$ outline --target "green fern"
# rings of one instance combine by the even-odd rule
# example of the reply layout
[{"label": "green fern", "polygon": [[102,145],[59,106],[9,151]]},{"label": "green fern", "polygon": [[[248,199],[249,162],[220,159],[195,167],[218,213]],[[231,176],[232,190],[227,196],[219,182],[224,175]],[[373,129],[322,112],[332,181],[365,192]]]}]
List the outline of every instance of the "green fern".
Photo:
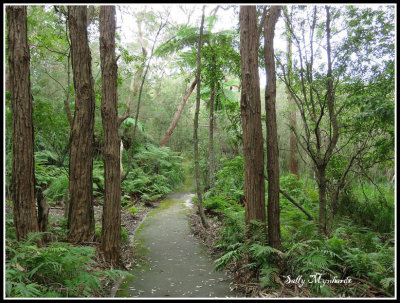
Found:
[{"label": "green fern", "polygon": [[227,267],[225,266],[231,262],[231,261],[236,260],[236,261],[240,259],[242,254],[241,250],[240,249],[237,249],[230,251],[225,254],[219,258],[214,261],[214,264],[216,264],[216,270],[222,270],[220,269]]},{"label": "green fern", "polygon": [[14,297],[41,297],[56,296],[83,296],[87,297],[96,294],[100,294],[102,287],[100,280],[101,277],[106,277],[114,279],[119,275],[123,275],[121,271],[111,271],[93,272],[91,265],[95,263],[93,259],[94,255],[94,248],[83,246],[79,247],[73,246],[68,243],[59,242],[55,242],[39,248],[34,244],[42,235],[42,233],[33,233],[28,235],[24,241],[16,242],[14,247],[9,247],[6,263],[6,290],[7,296]]},{"label": "green fern", "polygon": [[260,285],[261,287],[272,286],[275,284],[275,280],[274,280],[273,276],[279,272],[278,268],[270,266],[268,263],[265,263],[261,269],[260,272],[260,279],[259,277]]},{"label": "green fern", "polygon": [[255,259],[259,260],[263,263],[266,263],[270,255],[275,254],[282,258],[285,258],[286,256],[283,252],[279,250],[269,246],[263,246],[256,243],[250,246],[250,248],[251,257]]}]

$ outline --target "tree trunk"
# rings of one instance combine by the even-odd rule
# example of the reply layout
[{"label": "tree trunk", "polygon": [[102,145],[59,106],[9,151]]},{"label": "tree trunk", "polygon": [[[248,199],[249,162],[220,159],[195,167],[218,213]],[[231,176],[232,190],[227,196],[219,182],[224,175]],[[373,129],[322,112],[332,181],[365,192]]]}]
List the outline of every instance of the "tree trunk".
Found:
[{"label": "tree trunk", "polygon": [[7,6],[6,10],[7,14],[9,75],[9,85],[11,94],[12,112],[12,153],[13,157],[12,166],[11,196],[13,203],[13,218],[16,231],[17,241],[25,238],[29,232],[37,232],[38,230],[35,196],[34,143],[33,114],[33,101],[30,86],[30,57],[29,48],[27,40],[27,6]]},{"label": "tree trunk", "polygon": [[197,86],[196,103],[196,107],[194,121],[194,137],[193,135],[194,143],[194,156],[196,179],[197,193],[198,201],[197,206],[198,204],[198,209],[202,224],[206,228],[208,228],[208,224],[205,216],[203,207],[202,202],[202,197],[200,179],[199,159],[198,142],[198,124],[200,101],[200,95],[201,61],[201,54],[202,40],[204,20],[204,12],[205,6],[203,6],[203,9],[201,22],[199,40],[197,58]]},{"label": "tree trunk", "polygon": [[185,93],[184,97],[182,99],[180,104],[168,129],[160,142],[160,146],[162,146],[166,145],[178,122],[182,113],[184,107],[187,101],[194,89],[197,83],[197,79],[198,78],[194,79],[189,88]]},{"label": "tree trunk", "polygon": [[73,124],[71,130],[70,165],[69,169],[70,207],[68,215],[68,241],[75,243],[79,243],[89,241],[93,241],[94,235],[94,227],[93,192],[92,171],[93,167],[92,150],[94,131],[94,113],[95,105],[94,88],[91,67],[91,58],[87,34],[87,25],[86,6],[68,6],[68,20],[71,42],[71,50],[73,77],[75,92],[75,111]]},{"label": "tree trunk", "polygon": [[258,43],[256,6],[240,6],[240,43],[242,84],[241,97],[241,113],[243,133],[244,169],[245,169],[244,190],[244,199],[246,219],[246,236],[251,237],[250,226],[250,221],[255,220],[260,222],[265,233],[266,232],[265,193],[263,141],[261,119],[261,105],[258,66]]},{"label": "tree trunk", "polygon": [[103,153],[105,190],[102,220],[102,236],[101,247],[106,260],[113,265],[117,264],[120,259],[121,219],[121,211],[120,198],[121,194],[120,181],[121,175],[120,160],[121,142],[118,130],[117,79],[117,66],[115,52],[115,6],[100,6],[100,48],[102,83],[102,104],[101,108],[104,137]]},{"label": "tree trunk", "polygon": [[279,154],[276,117],[276,77],[274,55],[273,42],[275,26],[280,14],[281,6],[271,6],[269,14],[266,18],[264,32],[264,45],[267,82],[265,96],[266,124],[267,163],[268,183],[268,202],[267,206],[268,220],[268,241],[270,246],[279,250],[281,246],[280,219],[279,198]]},{"label": "tree trunk", "polygon": [[44,232],[47,230],[48,218],[50,207],[46,201],[43,194],[43,190],[44,189],[40,188],[36,190],[37,203],[38,209],[38,224],[39,230],[40,232]]},{"label": "tree trunk", "polygon": [[[326,6],[326,13],[327,17],[326,22],[327,48],[327,59],[328,63],[327,80],[327,106],[329,114],[329,120],[331,128],[329,130],[332,135],[330,137],[329,145],[324,156],[325,162],[327,164],[331,157],[338,141],[339,135],[339,128],[337,120],[337,113],[335,113],[335,102],[332,66],[331,53],[331,43],[330,45],[331,34],[330,21],[331,23],[330,14],[330,10],[329,6]],[[330,233],[331,226],[333,225],[333,218],[335,210],[331,207],[333,206],[335,208],[332,203],[336,203],[336,200],[329,203],[329,208],[330,218],[327,223],[325,218],[325,225],[322,231],[326,234]],[[326,180],[323,189],[320,185],[320,191],[324,191],[326,196]],[[322,210],[320,210],[321,217],[324,211],[326,217],[326,209]],[[319,203],[321,208],[323,202],[326,207],[326,200]],[[322,223],[320,220],[321,226],[322,228]]]},{"label": "tree trunk", "polygon": [[[296,137],[292,129],[297,129],[296,113],[295,109],[291,109],[289,114],[290,116],[289,121],[290,129],[290,159],[289,172],[297,176],[297,179],[299,179],[299,171],[298,167],[299,165],[297,157],[297,150]],[[293,103],[290,96],[289,98],[289,103]]]},{"label": "tree trunk", "polygon": [[326,233],[326,203],[327,205],[326,196],[326,166],[318,166],[317,169],[318,186],[319,190],[319,227],[321,232]]},{"label": "tree trunk", "polygon": [[209,129],[209,164],[210,176],[209,174],[210,189],[214,187],[215,185],[215,175],[214,177],[215,169],[215,164],[214,143],[214,113],[215,91],[215,84],[213,81],[211,85],[210,100],[210,108]]},{"label": "tree trunk", "polygon": [[280,193],[290,202],[298,208],[307,216],[309,220],[313,220],[313,219],[312,215],[305,210],[301,205],[294,200],[291,196],[281,189],[280,188]]}]

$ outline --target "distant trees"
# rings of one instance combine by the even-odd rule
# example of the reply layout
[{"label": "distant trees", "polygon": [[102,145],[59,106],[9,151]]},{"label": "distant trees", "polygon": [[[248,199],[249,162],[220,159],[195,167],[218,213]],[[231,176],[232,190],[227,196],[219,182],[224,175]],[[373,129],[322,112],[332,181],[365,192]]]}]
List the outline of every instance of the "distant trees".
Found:
[{"label": "distant trees", "polygon": [[14,213],[13,218],[16,231],[16,235],[18,240],[25,238],[29,232],[35,232],[39,231],[36,211],[35,190],[34,138],[33,117],[33,101],[31,92],[30,73],[30,55],[27,37],[27,6],[7,6],[6,10],[7,16],[8,46],[9,76],[9,86],[11,95],[12,115],[12,169],[11,192],[11,198],[13,202]]},{"label": "distant trees", "polygon": [[94,131],[94,113],[95,105],[94,88],[91,67],[91,57],[87,34],[87,10],[86,6],[68,6],[68,21],[71,43],[71,52],[73,75],[73,80],[75,91],[75,112],[71,129],[70,152],[69,175],[70,204],[68,218],[68,240],[73,243],[89,242],[93,241],[95,224],[94,220],[93,197],[93,167],[92,150]]},{"label": "distant trees", "polygon": [[263,141],[261,121],[261,108],[260,89],[258,69],[258,46],[257,21],[256,6],[240,6],[240,43],[241,65],[241,74],[242,86],[240,103],[241,111],[243,135],[244,168],[245,172],[244,187],[244,200],[247,231],[247,236],[251,236],[250,225],[252,220],[256,220],[260,223],[265,235],[266,233],[265,193],[264,174],[264,162]]}]

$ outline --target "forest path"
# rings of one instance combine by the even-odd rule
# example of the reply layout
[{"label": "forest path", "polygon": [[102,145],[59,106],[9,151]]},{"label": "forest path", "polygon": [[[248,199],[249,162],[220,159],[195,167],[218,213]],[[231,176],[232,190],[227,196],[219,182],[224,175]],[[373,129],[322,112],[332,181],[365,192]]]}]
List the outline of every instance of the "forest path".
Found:
[{"label": "forest path", "polygon": [[209,256],[205,247],[191,233],[187,214],[193,210],[192,195],[188,190],[169,194],[159,207],[151,211],[136,232],[134,237],[135,245],[135,254],[140,260],[136,268],[131,271],[133,277],[125,280],[115,297],[202,297],[206,298],[215,297],[234,297],[234,293],[229,290],[229,277],[223,272],[216,272],[212,260]]}]

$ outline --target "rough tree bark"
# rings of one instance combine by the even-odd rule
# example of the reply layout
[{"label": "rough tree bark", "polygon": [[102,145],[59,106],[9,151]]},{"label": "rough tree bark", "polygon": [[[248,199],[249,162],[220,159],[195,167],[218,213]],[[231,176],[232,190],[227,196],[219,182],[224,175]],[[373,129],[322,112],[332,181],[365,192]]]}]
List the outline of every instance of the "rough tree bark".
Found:
[{"label": "rough tree bark", "polygon": [[120,259],[121,217],[121,211],[120,198],[121,194],[120,181],[121,174],[120,161],[120,148],[122,143],[118,131],[119,127],[118,120],[117,89],[117,66],[115,52],[115,30],[116,26],[115,17],[115,6],[101,6],[100,11],[100,50],[102,81],[102,100],[101,110],[104,135],[103,155],[104,165],[104,179],[105,189],[102,219],[102,233],[101,248],[107,261],[114,265],[118,264]]},{"label": "rough tree bark", "polygon": [[193,137],[194,143],[194,154],[195,170],[196,178],[197,192],[198,202],[197,202],[199,214],[203,225],[206,229],[208,226],[202,203],[202,197],[200,179],[199,159],[198,142],[198,122],[200,103],[200,96],[201,62],[201,52],[203,31],[204,21],[204,12],[205,6],[203,6],[202,16],[200,30],[197,58],[197,84],[196,105],[194,121],[194,133]]},{"label": "rough tree bark", "polygon": [[7,16],[8,41],[9,79],[9,84],[11,96],[12,112],[12,148],[13,154],[12,165],[11,198],[13,202],[13,217],[16,234],[18,240],[24,239],[29,232],[35,232],[39,231],[36,211],[35,192],[34,149],[33,106],[33,101],[30,86],[30,57],[29,48],[27,40],[27,6],[7,6],[6,10]]},{"label": "rough tree bark", "polygon": [[244,190],[244,199],[247,229],[246,234],[247,238],[251,235],[250,228],[250,220],[256,220],[260,222],[266,234],[265,194],[263,141],[261,119],[261,105],[258,66],[258,43],[256,6],[240,6],[240,43],[241,65],[242,88],[241,93],[241,113],[243,133],[244,167],[245,171]]},{"label": "rough tree bark", "polygon": [[73,123],[71,130],[70,162],[69,173],[70,204],[68,216],[68,241],[74,243],[88,242],[93,241],[94,233],[93,187],[92,176],[93,163],[92,154],[92,147],[94,131],[94,113],[95,105],[94,88],[91,67],[91,57],[87,34],[87,10],[86,6],[68,6],[68,21],[71,43],[71,54],[73,74],[73,79],[75,91],[75,111]]},{"label": "rough tree bark", "polygon": [[184,97],[183,97],[177,110],[175,113],[173,120],[170,125],[160,142],[160,146],[162,146],[166,145],[176,126],[179,120],[182,113],[184,107],[187,101],[194,89],[197,83],[197,79],[198,78],[194,79],[189,88],[185,93]]},{"label": "rough tree bark", "polygon": [[281,246],[280,219],[279,198],[279,154],[275,105],[276,101],[276,76],[273,44],[275,25],[279,17],[281,10],[281,6],[271,6],[269,13],[265,19],[264,36],[264,51],[266,68],[267,82],[265,94],[266,126],[267,161],[268,189],[268,202],[267,206],[268,220],[268,241],[270,246],[279,250]]}]

